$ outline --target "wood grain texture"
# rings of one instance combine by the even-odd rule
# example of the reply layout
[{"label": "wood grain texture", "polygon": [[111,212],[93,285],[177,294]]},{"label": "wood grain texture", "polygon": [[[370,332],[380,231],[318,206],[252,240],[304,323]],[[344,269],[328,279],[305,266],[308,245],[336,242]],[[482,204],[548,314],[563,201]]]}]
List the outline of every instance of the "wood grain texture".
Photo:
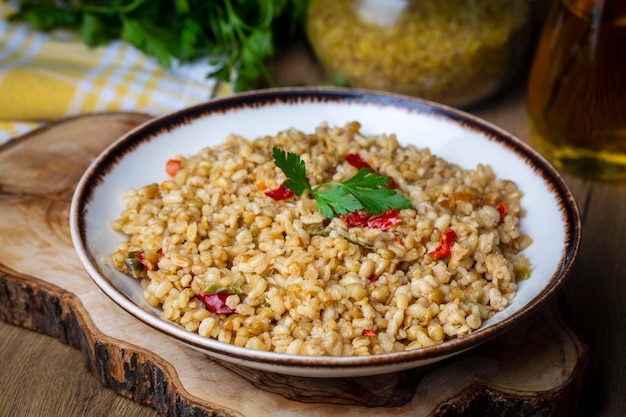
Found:
[{"label": "wood grain texture", "polygon": [[576,178],[567,178],[581,208],[583,223],[583,238],[580,249],[581,255],[575,266],[570,279],[564,287],[564,293],[572,310],[572,321],[588,343],[591,352],[590,367],[585,394],[585,415],[594,416],[626,416],[626,356],[624,352],[626,345],[626,304],[624,300],[626,293],[626,201],[626,183],[609,183],[593,182]]},{"label": "wood grain texture", "polygon": [[[0,379],[3,393],[0,397],[0,416],[79,416],[102,417],[153,417],[158,414],[153,408],[128,399],[107,388],[85,367],[82,352],[51,337],[0,321],[0,352],[2,352],[2,362],[0,366]],[[52,393],[51,387],[63,387]]]},{"label": "wood grain texture", "polygon": [[[481,410],[481,415],[533,415],[570,416],[575,414],[587,364],[587,347],[571,329],[556,304],[549,305],[527,322],[507,334],[468,353],[435,366],[382,377],[326,380],[280,376],[217,362],[164,336],[134,319],[107,299],[85,273],[74,253],[69,236],[67,217],[73,187],[91,159],[121,133],[146,120],[147,115],[106,114],[70,119],[38,131],[0,148],[0,236],[11,238],[11,244],[0,246],[0,320],[49,335],[79,350],[86,366],[103,385],[137,402],[152,407],[160,414],[172,416],[205,415],[226,416],[297,415],[378,415],[383,409],[386,415],[407,416],[466,416]],[[20,177],[20,167],[28,167],[28,175]]]}]

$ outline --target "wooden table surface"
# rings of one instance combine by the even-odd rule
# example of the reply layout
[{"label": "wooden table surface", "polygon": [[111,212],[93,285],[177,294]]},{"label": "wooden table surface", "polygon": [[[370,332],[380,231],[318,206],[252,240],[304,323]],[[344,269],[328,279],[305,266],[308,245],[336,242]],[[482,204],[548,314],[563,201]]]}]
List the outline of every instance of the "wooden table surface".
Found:
[{"label": "wooden table surface", "polygon": [[[583,236],[580,254],[573,272],[563,291],[575,326],[590,349],[590,366],[582,400],[582,416],[626,416],[626,356],[623,351],[626,346],[626,304],[623,300],[626,290],[626,183],[599,183],[564,175],[579,204],[583,219]],[[40,334],[0,321],[0,416],[80,416],[157,416],[156,411],[117,394],[104,386],[85,368],[83,354],[51,337]],[[525,141],[529,141],[529,130],[524,101],[524,82],[519,82],[492,99],[468,111],[509,131]],[[291,73],[296,82],[300,74],[296,71]],[[9,243],[8,237],[2,236],[2,244]]]}]

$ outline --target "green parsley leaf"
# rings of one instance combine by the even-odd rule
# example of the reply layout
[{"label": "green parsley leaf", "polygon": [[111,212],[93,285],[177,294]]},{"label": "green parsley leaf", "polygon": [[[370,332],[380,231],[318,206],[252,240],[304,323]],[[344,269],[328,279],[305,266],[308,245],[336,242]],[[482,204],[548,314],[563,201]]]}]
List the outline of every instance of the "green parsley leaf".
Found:
[{"label": "green parsley leaf", "polygon": [[374,215],[380,214],[393,208],[399,209],[411,207],[411,203],[403,196],[392,189],[385,188],[390,179],[363,167],[360,171],[351,178],[341,183],[337,183],[337,187],[341,188],[355,198],[360,204],[364,208],[370,213]]},{"label": "green parsley leaf", "polygon": [[[327,218],[331,218],[338,214],[345,214],[362,209],[363,205],[352,195],[348,193],[340,186],[336,186],[320,191],[313,191],[312,193],[316,200],[318,210]],[[325,184],[321,184],[327,186],[334,183],[327,183]]]},{"label": "green parsley leaf", "polygon": [[189,13],[190,9],[189,1],[185,0],[174,0],[174,4],[176,12],[179,14],[185,14]]},{"label": "green parsley leaf", "polygon": [[363,209],[373,215],[377,215],[392,209],[410,208],[412,203],[394,189],[386,189],[389,179],[365,167],[348,180],[341,182],[327,182],[311,187],[306,176],[306,167],[304,161],[296,154],[284,151],[274,146],[273,151],[273,158],[276,166],[284,173],[287,178],[283,185],[299,196],[308,189],[311,195],[315,198],[318,210],[327,218],[331,218],[337,215],[346,214]]},{"label": "green parsley leaf", "polygon": [[157,58],[160,64],[166,66],[170,66],[171,53],[170,49],[171,41],[168,37],[169,33],[161,31],[156,27],[144,21],[130,18],[122,18],[123,25],[122,26],[121,38],[136,46],[136,47],[144,50],[151,55]]},{"label": "green parsley leaf", "polygon": [[348,188],[361,189],[372,189],[380,187],[385,187],[389,181],[389,179],[374,172],[370,169],[366,168],[361,168],[354,176],[347,180],[341,183],[344,187]]},{"label": "green parsley leaf", "polygon": [[291,153],[287,153],[279,148],[274,146],[273,151],[273,158],[276,166],[281,169],[287,178],[283,185],[292,191],[299,197],[305,190],[311,188],[306,177],[306,169],[305,164],[298,155]]},{"label": "green parsley leaf", "polygon": [[24,22],[39,30],[47,31],[59,27],[76,26],[80,19],[80,14],[73,11],[57,7],[49,2],[33,2],[19,2],[18,5],[20,8],[18,12],[10,17],[10,20],[14,22]]},{"label": "green parsley leaf", "polygon": [[200,38],[202,29],[200,25],[194,20],[188,17],[184,21],[180,35],[180,46],[181,54],[183,59],[189,59],[193,57],[198,43]]},{"label": "green parsley leaf", "polygon": [[95,46],[101,44],[105,41],[104,35],[106,28],[102,21],[95,15],[91,13],[85,13],[83,17],[82,23],[80,28],[80,32],[83,40],[87,45],[91,46]]}]

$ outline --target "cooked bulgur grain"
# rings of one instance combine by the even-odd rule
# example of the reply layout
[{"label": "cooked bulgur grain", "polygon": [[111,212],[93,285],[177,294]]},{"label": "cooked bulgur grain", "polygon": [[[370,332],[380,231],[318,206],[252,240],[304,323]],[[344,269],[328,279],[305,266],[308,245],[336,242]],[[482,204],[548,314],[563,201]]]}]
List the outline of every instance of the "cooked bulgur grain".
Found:
[{"label": "cooked bulgur grain", "polygon": [[[516,291],[516,282],[529,274],[530,265],[521,252],[531,241],[519,228],[522,195],[513,182],[496,178],[488,164],[465,170],[415,146],[400,146],[393,134],[364,136],[357,121],[338,128],[321,123],[311,135],[292,129],[251,141],[232,134],[220,145],[203,149],[194,156],[176,156],[182,166],[172,179],[125,192],[122,199],[126,208],[111,226],[128,236],[109,257],[114,267],[129,274],[128,263],[138,252],[145,266],[139,273],[147,302],[162,309],[162,318],[206,337],[248,348],[294,354],[344,356],[377,354],[425,347],[468,334],[479,328],[486,319],[506,308]],[[305,161],[310,184],[346,180],[358,171],[344,160],[348,153],[357,153],[378,172],[392,179],[397,190],[409,199],[414,207],[398,212],[402,222],[385,230],[363,227],[349,227],[341,216],[326,220],[317,210],[315,200],[307,195],[276,201],[264,193],[281,185],[285,178],[272,159],[273,146],[297,154]],[[221,313],[210,312],[202,301],[202,294],[220,292]],[[445,236],[450,237],[449,253],[434,255]]]}]

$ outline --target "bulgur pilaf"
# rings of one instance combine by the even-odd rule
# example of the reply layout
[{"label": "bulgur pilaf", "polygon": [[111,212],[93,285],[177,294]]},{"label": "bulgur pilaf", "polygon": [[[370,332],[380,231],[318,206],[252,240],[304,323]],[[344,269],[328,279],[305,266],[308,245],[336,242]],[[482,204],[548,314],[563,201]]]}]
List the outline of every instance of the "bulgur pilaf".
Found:
[{"label": "bulgur pilaf", "polygon": [[456,106],[466,106],[492,93],[512,76],[523,60],[528,43],[529,5],[527,1],[513,0],[476,0],[469,2],[463,0],[373,1],[336,0],[331,2],[322,0],[310,0],[308,8],[306,30],[307,38],[318,60],[330,75],[344,80],[352,87],[398,92]]},{"label": "bulgur pilaf", "polygon": [[[152,307],[162,307],[162,318],[208,338],[253,349],[293,354],[345,356],[379,354],[425,347],[471,333],[497,312],[505,309],[515,295],[517,282],[529,276],[530,264],[521,252],[532,240],[519,229],[522,194],[512,181],[496,178],[489,165],[480,165],[466,170],[415,146],[400,146],[394,134],[364,135],[357,121],[339,128],[322,123],[310,135],[292,128],[251,141],[232,133],[220,145],[205,148],[193,156],[175,156],[171,179],[124,192],[125,209],[111,226],[128,236],[109,257],[114,268],[141,279],[145,298]],[[348,224],[346,216],[325,218],[317,209],[315,200],[306,194],[275,201],[266,192],[280,186],[286,178],[271,158],[273,146],[299,155],[305,163],[310,184],[347,180],[359,170],[345,160],[347,155],[356,154],[376,171],[392,180],[395,189],[411,202],[412,208],[398,210],[400,222],[384,229]]]}]

